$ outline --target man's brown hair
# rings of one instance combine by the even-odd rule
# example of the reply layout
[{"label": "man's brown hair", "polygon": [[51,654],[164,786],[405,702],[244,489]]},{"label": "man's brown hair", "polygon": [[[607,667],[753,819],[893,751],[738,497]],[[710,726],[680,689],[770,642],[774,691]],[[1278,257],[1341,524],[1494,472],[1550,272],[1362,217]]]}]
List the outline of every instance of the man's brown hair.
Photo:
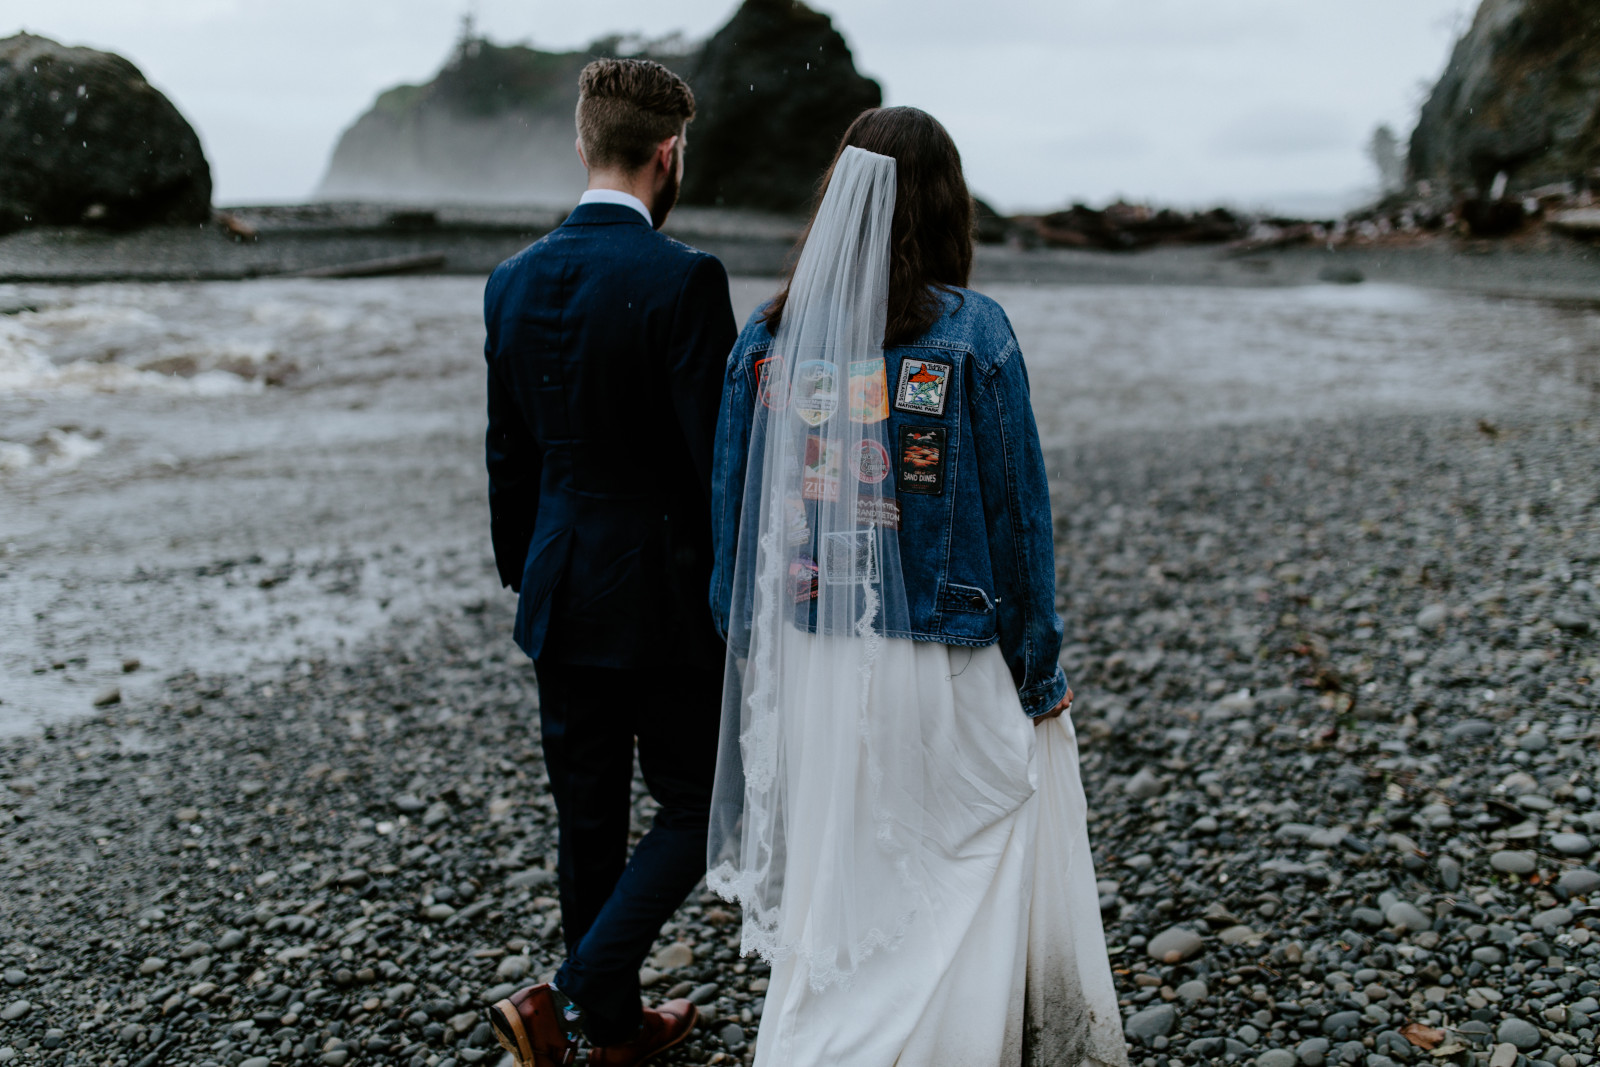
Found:
[{"label": "man's brown hair", "polygon": [[590,62],[580,74],[576,124],[590,168],[636,170],[648,163],[658,144],[680,133],[695,114],[694,96],[684,80],[660,64],[650,60],[605,58]]}]

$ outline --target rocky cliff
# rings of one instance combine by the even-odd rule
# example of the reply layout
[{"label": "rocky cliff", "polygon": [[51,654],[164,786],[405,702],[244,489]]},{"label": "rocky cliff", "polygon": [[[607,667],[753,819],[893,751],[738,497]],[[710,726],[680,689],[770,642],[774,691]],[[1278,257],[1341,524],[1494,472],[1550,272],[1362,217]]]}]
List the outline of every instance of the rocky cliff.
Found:
[{"label": "rocky cliff", "polygon": [[672,39],[651,44],[609,37],[576,52],[554,53],[523,46],[499,46],[466,33],[439,74],[426,85],[391,88],[341,137],[316,195],[320,199],[523,203],[571,206],[584,187],[585,176],[573,149],[578,72],[593,57],[624,53],[656,59],[691,81],[700,114],[691,127],[683,202],[792,211],[804,208],[845,127],[860,111],[881,101],[878,83],[857,74],[849,48],[829,19],[795,0],[746,0],[731,21],[700,47]]},{"label": "rocky cliff", "polygon": [[210,216],[211,173],[195,132],[168,99],[150,85],[135,66],[119,56],[84,48],[66,47],[43,37],[21,34],[0,40],[0,232],[32,223],[53,224],[95,223],[116,226],[203,221]]},{"label": "rocky cliff", "polygon": [[1591,180],[1600,164],[1600,7],[1591,0],[1484,0],[1468,33],[1457,43],[1446,70],[1425,105],[1411,142],[1409,167],[1412,178],[1443,187],[1435,191],[1482,195],[1490,190],[1499,174],[1506,173],[1511,192],[1555,183]]}]

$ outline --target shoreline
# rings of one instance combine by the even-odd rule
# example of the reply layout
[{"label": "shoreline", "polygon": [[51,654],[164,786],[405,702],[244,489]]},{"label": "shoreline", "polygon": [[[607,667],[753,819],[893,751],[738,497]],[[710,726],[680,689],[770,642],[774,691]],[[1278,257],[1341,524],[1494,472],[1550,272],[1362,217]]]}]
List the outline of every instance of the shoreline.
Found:
[{"label": "shoreline", "polygon": [[[1589,1065],[1600,1013],[1581,1010],[1600,993],[1600,878],[1570,836],[1599,840],[1600,701],[1596,697],[1600,527],[1585,479],[1600,451],[1600,425],[1588,415],[1498,417],[1492,427],[1458,413],[1106,434],[1054,457],[1058,568],[1102,907],[1135,1067],[1254,1058],[1281,1049],[1305,1064],[1336,1062],[1345,1047],[1403,1062],[1404,1024],[1439,1032],[1437,1062],[1466,1067],[1508,1033]],[[384,1063],[446,1067],[500,1060],[476,1009],[507,987],[547,975],[560,950],[550,875],[554,814],[543,789],[532,670],[509,640],[511,598],[486,589],[481,598],[394,622],[341,661],[301,656],[263,677],[221,673],[168,678],[159,693],[0,743],[0,966],[6,977],[0,1045],[35,1063],[57,1047],[108,1064]],[[748,1062],[766,970],[735,955],[736,910],[697,893],[674,919],[650,965],[648,996],[691,995],[708,1020],[665,1065]],[[636,782],[635,831],[653,810]]]}]

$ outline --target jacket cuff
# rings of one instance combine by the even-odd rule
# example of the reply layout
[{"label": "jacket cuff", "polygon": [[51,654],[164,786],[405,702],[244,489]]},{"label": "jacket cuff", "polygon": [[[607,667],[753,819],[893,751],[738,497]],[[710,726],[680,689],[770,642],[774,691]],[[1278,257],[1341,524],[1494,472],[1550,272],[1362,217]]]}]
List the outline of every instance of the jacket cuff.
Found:
[{"label": "jacket cuff", "polygon": [[1054,675],[1045,682],[1034,685],[1020,691],[1019,696],[1025,712],[1032,719],[1049,712],[1065,695],[1068,688],[1067,679],[1063,669],[1058,665]]}]

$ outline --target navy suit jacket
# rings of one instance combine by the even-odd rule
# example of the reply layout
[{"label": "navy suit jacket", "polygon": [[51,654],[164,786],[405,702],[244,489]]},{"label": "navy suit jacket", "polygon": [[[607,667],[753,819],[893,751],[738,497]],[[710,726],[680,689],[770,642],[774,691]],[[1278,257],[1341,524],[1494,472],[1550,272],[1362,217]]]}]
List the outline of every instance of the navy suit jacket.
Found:
[{"label": "navy suit jacket", "polygon": [[535,660],[601,667],[634,668],[681,664],[720,670],[723,648],[706,603],[711,569],[710,481],[724,367],[736,334],[725,270],[715,257],[660,234],[629,206],[579,205],[562,225],[496,269],[485,292],[488,405],[487,459],[493,546],[501,581],[520,594],[514,633],[518,645]]}]

